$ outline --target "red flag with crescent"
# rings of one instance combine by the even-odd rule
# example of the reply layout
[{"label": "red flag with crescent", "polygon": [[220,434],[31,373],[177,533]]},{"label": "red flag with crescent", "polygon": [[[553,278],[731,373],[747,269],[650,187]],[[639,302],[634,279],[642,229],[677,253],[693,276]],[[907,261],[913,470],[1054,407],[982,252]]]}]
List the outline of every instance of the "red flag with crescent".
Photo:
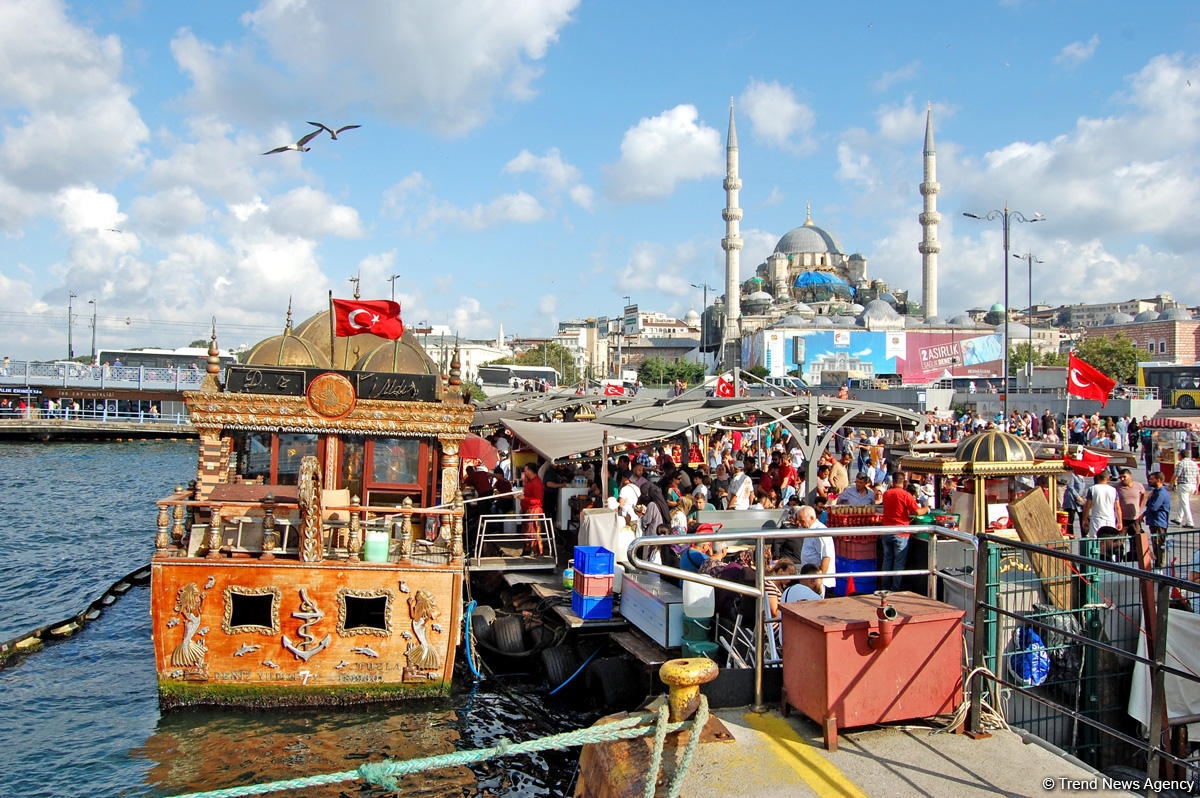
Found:
[{"label": "red flag with crescent", "polygon": [[623,385],[612,383],[607,383],[604,387],[604,396],[625,396],[625,389]]},{"label": "red flag with crescent", "polygon": [[724,375],[720,375],[717,380],[715,392],[717,397],[727,398],[731,398],[735,396],[734,386],[733,381]]},{"label": "red flag with crescent", "polygon": [[399,303],[388,300],[345,300],[333,299],[332,303],[335,319],[335,333],[337,337],[344,337],[365,334],[371,334],[392,340],[399,339],[403,334],[404,328],[401,318],[401,307]]},{"label": "red flag with crescent", "polygon": [[1069,356],[1068,375],[1068,391],[1070,395],[1098,400],[1104,407],[1116,382],[1098,369],[1077,357],[1072,352]]},{"label": "red flag with crescent", "polygon": [[1081,445],[1067,446],[1064,450],[1064,462],[1073,471],[1079,474],[1086,474],[1094,476],[1106,469],[1110,458],[1090,451]]}]

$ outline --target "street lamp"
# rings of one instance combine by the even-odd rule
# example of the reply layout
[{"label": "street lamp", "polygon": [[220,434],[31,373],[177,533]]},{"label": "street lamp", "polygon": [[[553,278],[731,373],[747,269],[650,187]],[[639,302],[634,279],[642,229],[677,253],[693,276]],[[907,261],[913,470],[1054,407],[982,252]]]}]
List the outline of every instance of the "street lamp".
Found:
[{"label": "street lamp", "polygon": [[624,336],[625,318],[625,308],[629,306],[631,300],[631,296],[622,295],[624,302],[620,316],[618,331],[618,346],[616,370],[616,378],[623,381],[622,368],[622,341]]},{"label": "street lamp", "polygon": [[78,296],[74,293],[69,291],[68,308],[68,359],[74,359],[72,332],[73,324],[73,299]]},{"label": "street lamp", "polygon": [[705,372],[707,372],[707,364],[705,355],[706,335],[707,297],[707,293],[709,289],[716,290],[705,282],[698,284],[690,284],[694,288],[699,288],[703,290],[703,295],[701,319],[702,322],[701,329],[700,350],[702,361],[705,365]]},{"label": "street lamp", "polygon": [[1032,267],[1033,263],[1045,263],[1034,256],[1030,251],[1023,255],[1015,253],[1013,255],[1014,259],[1027,261],[1028,266],[1029,300],[1026,320],[1029,331],[1029,349],[1027,354],[1028,366],[1028,382],[1027,387],[1031,387],[1032,379],[1033,357],[1032,304]]},{"label": "street lamp", "polygon": [[396,274],[392,274],[388,279],[391,284],[391,299],[394,303],[395,299],[395,281],[402,275]]},{"label": "street lamp", "polygon": [[88,300],[88,303],[93,305],[93,310],[91,324],[91,356],[92,364],[95,365],[96,355],[96,342],[97,304],[94,298]]},{"label": "street lamp", "polygon": [[1006,204],[1003,210],[993,210],[983,215],[964,211],[963,216],[979,220],[991,221],[1002,219],[1003,241],[1004,303],[1004,317],[1002,375],[1002,429],[1008,430],[1009,315],[1009,283],[1008,276],[1010,220],[1026,223],[1043,222],[1044,218],[1039,211],[1031,217],[1025,217],[1022,213],[1010,210]]}]

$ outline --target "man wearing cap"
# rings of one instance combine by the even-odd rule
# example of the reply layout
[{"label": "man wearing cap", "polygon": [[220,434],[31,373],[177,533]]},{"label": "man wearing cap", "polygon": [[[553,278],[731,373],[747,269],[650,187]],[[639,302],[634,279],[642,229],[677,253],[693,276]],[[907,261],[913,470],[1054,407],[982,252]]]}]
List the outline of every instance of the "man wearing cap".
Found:
[{"label": "man wearing cap", "polygon": [[735,472],[730,481],[729,490],[731,501],[730,509],[739,510],[749,509],[754,493],[753,484],[749,476],[745,473],[743,460],[739,459],[734,464]]},{"label": "man wearing cap", "polygon": [[1200,482],[1200,469],[1190,456],[1189,448],[1179,450],[1179,458],[1176,464],[1172,481],[1180,505],[1178,525],[1194,529],[1194,523],[1191,505],[1191,496],[1195,493]]}]

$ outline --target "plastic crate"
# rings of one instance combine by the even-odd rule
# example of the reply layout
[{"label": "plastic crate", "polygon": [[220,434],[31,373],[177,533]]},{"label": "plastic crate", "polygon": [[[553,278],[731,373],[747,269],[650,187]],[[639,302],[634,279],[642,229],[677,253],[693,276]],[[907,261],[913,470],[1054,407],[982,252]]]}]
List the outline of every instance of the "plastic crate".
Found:
[{"label": "plastic crate", "polygon": [[574,566],[577,573],[592,575],[610,575],[614,573],[615,562],[614,553],[603,547],[593,546],[575,546],[574,551]]},{"label": "plastic crate", "polygon": [[[835,595],[842,596],[876,592],[877,586],[877,576],[862,577],[836,578],[834,590]],[[853,573],[874,571],[878,570],[877,563],[874,557],[867,559],[849,559],[838,556],[835,562],[836,571],[842,573]]]},{"label": "plastic crate", "polygon": [[572,591],[572,611],[583,620],[611,619],[613,606],[613,598],[611,594],[603,597],[595,597],[583,596],[576,592]]},{"label": "plastic crate", "polygon": [[840,536],[834,538],[834,546],[837,557],[852,560],[876,559],[876,545],[879,538],[874,536]]},{"label": "plastic crate", "polygon": [[587,574],[575,569],[573,584],[573,590],[581,596],[590,597],[601,597],[611,595],[613,591],[614,574]]}]

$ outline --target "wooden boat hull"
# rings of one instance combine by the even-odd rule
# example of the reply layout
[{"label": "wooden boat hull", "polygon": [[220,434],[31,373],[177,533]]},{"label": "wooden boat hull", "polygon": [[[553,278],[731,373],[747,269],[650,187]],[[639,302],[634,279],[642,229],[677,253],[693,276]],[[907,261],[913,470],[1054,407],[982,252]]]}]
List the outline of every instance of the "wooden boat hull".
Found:
[{"label": "wooden boat hull", "polygon": [[437,565],[335,561],[311,563],[283,560],[230,559],[214,560],[158,555],[151,563],[153,637],[161,704],[165,707],[212,704],[247,706],[351,704],[444,694],[449,691],[461,624],[463,572],[459,564]]}]

